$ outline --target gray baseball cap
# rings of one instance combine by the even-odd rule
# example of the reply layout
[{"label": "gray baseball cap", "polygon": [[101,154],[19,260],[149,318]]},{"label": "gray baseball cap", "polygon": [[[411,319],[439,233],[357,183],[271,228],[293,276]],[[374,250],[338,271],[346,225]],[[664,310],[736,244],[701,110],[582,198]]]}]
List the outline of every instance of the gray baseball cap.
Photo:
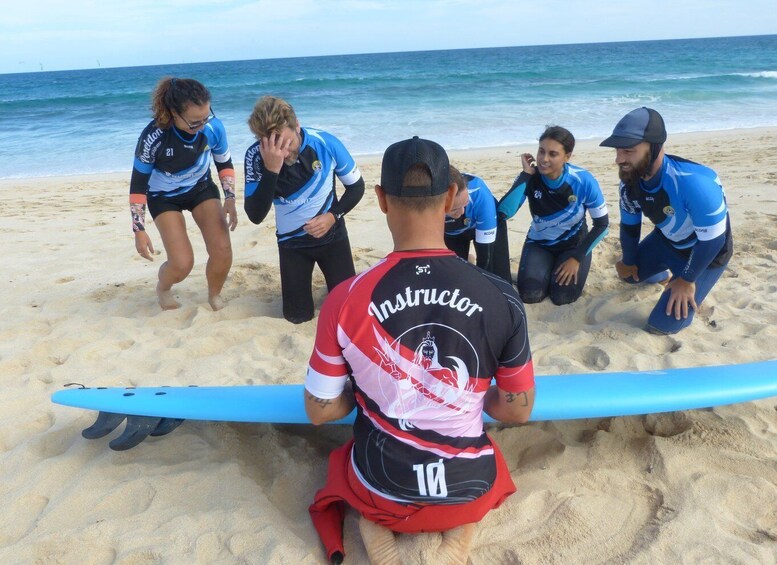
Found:
[{"label": "gray baseball cap", "polygon": [[662,144],[666,141],[667,135],[663,119],[659,113],[651,108],[641,107],[626,114],[616,125],[611,136],[601,142],[600,146],[619,148],[630,148],[644,141],[654,144]]}]

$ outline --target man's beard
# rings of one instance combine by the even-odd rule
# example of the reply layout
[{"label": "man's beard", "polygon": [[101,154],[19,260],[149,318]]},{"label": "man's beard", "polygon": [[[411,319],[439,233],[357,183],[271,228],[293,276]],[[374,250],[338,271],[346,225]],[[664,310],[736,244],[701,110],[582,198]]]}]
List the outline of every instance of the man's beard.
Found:
[{"label": "man's beard", "polygon": [[636,165],[632,166],[629,170],[625,171],[619,167],[618,173],[621,181],[628,186],[638,186],[639,180],[649,173],[651,166],[651,156],[650,152],[646,152],[642,160],[639,161]]}]

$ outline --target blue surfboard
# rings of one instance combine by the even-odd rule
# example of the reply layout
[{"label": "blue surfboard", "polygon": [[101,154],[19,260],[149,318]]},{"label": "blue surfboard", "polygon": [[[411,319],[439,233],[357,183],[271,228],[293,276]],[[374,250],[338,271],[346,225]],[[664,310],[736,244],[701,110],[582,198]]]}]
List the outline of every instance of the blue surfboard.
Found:
[{"label": "blue surfboard", "polygon": [[[530,421],[609,417],[634,415],[703,408],[749,401],[777,396],[777,359],[745,364],[671,369],[652,371],[573,374],[536,377],[536,400]],[[98,423],[83,432],[86,437],[101,437],[112,431],[128,416],[128,424],[140,428],[130,442],[132,447],[149,435],[164,435],[186,419],[220,421],[289,424],[309,424],[304,408],[303,384],[286,385],[157,387],[122,388],[118,387],[70,388],[53,393],[52,401],[57,404],[99,411]],[[351,414],[337,423],[352,423],[355,413]],[[120,449],[123,442],[116,442],[113,449]],[[494,421],[484,414],[486,423]]]}]

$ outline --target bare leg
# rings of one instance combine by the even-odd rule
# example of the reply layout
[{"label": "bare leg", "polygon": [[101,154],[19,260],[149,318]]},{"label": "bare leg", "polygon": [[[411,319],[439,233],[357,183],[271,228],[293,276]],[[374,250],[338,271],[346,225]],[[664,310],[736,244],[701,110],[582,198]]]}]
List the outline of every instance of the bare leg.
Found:
[{"label": "bare leg", "polygon": [[205,201],[196,206],[192,213],[195,221],[201,230],[209,257],[206,268],[206,276],[208,284],[208,301],[215,312],[224,307],[225,303],[220,294],[232,264],[232,248],[228,229],[220,200],[214,198]]},{"label": "bare leg", "polygon": [[366,548],[371,565],[401,565],[398,549],[394,532],[386,528],[368,520],[364,517],[360,517],[359,527],[362,538]]},{"label": "bare leg", "polygon": [[451,565],[463,565],[467,563],[472,539],[476,528],[476,523],[471,523],[443,532],[442,537],[442,541],[437,554],[440,564]]},{"label": "bare leg", "polygon": [[171,290],[173,285],[185,279],[191,271],[194,262],[193,251],[186,230],[185,220],[181,212],[169,211],[161,214],[154,220],[161,237],[167,254],[167,259],[160,267],[158,275],[159,280],[156,289],[160,306],[166,310],[178,308],[180,304],[175,300]]}]

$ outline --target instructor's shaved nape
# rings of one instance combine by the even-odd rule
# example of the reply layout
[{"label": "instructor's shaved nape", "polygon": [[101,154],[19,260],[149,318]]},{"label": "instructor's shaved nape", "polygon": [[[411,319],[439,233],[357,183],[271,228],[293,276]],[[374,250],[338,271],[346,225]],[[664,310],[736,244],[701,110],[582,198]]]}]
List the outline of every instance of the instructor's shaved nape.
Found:
[{"label": "instructor's shaved nape", "polygon": [[[440,206],[446,197],[445,193],[439,195],[418,197],[405,197],[386,194],[387,200],[391,202],[393,206],[409,211],[422,212]],[[428,166],[422,163],[418,163],[409,168],[403,178],[403,186],[407,187],[424,186],[431,185],[432,179]]]}]

